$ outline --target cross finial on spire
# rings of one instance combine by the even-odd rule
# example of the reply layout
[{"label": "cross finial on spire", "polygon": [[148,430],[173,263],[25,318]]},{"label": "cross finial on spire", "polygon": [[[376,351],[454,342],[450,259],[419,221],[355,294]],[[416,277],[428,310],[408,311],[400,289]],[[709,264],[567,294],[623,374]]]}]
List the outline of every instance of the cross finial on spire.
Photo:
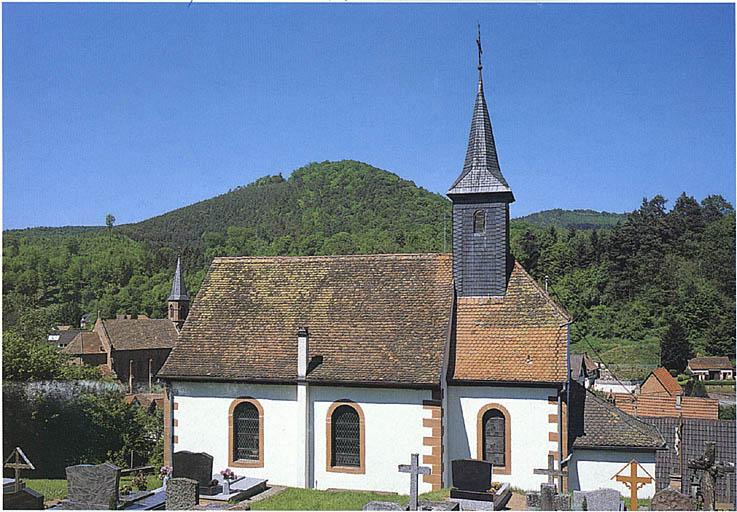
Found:
[{"label": "cross finial on spire", "polygon": [[480,25],[481,24],[477,23],[477,37],[476,41],[478,49],[478,67],[479,73],[481,72],[482,68],[482,63],[481,59],[483,51],[482,49],[481,42],[480,29]]}]

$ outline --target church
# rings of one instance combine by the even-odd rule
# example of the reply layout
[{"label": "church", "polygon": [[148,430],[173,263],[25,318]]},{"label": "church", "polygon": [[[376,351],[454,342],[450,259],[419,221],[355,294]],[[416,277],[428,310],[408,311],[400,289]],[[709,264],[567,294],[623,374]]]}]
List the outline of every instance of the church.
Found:
[{"label": "church", "polygon": [[[452,459],[483,459],[493,463],[494,480],[525,489],[538,489],[548,477],[533,470],[546,467],[551,454],[558,469],[568,463],[573,439],[569,439],[569,331],[571,318],[511,256],[509,222],[514,193],[501,171],[485,97],[479,57],[479,78],[465,162],[447,194],[452,203],[452,253],[292,257],[215,257],[173,349],[158,376],[166,383],[165,426],[165,460],[180,449],[212,454],[216,472],[229,467],[240,474],[268,479],[270,483],[304,488],[391,491],[407,494],[408,479],[396,470],[416,452],[431,471],[420,480],[420,493],[450,486]],[[616,432],[626,448],[630,421],[623,421],[619,431],[603,423],[598,437],[579,428],[586,450],[611,449],[607,431]],[[660,441],[641,434],[642,450],[653,452]],[[605,404],[593,404],[612,417]]]}]

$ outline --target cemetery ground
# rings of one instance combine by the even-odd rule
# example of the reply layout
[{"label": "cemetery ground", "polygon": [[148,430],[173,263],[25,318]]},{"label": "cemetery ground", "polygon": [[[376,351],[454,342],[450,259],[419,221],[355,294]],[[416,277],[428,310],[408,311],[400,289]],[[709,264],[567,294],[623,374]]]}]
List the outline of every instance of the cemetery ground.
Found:
[{"label": "cemetery ground", "polygon": [[[45,502],[55,501],[63,499],[67,497],[67,481],[64,479],[24,479],[28,487],[44,495]],[[150,490],[162,486],[161,479],[156,475],[149,475],[146,477],[147,487]],[[133,487],[132,483],[134,478],[131,474],[130,476],[122,476],[120,480],[120,487],[129,486]]]}]

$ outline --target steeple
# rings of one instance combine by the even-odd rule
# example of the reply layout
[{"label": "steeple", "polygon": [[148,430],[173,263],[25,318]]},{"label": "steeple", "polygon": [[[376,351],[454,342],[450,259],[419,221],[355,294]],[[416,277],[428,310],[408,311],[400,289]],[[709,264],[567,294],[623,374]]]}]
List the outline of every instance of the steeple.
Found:
[{"label": "steeple", "polygon": [[483,51],[481,45],[480,30],[476,41],[478,49],[478,69],[479,75],[477,92],[466,155],[463,169],[459,176],[448,191],[448,195],[488,193],[509,193],[513,202],[514,200],[511,189],[503,176],[499,165],[496,148],[487,106],[484,95],[481,58]]},{"label": "steeple", "polygon": [[453,273],[456,290],[459,296],[501,296],[505,294],[508,280],[513,266],[513,259],[509,250],[509,204],[514,201],[512,190],[501,173],[489,115],[484,95],[481,58],[482,52],[480,30],[477,38],[479,79],[466,156],[462,172],[453,184],[447,194],[453,204]]},{"label": "steeple", "polygon": [[189,298],[185,283],[182,277],[180,257],[178,258],[170,295],[168,298],[168,317],[176,326],[179,330],[184,323],[188,314]]}]

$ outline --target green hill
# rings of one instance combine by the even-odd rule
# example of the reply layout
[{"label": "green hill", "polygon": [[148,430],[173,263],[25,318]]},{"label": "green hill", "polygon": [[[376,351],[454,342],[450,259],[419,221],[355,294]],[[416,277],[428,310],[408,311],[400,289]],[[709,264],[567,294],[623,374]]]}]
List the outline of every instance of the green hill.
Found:
[{"label": "green hill", "polygon": [[627,218],[627,214],[621,213],[600,212],[588,209],[562,210],[564,209],[551,209],[516,218],[514,220],[520,222],[524,222],[543,227],[554,226],[560,228],[593,229],[610,228]]}]

